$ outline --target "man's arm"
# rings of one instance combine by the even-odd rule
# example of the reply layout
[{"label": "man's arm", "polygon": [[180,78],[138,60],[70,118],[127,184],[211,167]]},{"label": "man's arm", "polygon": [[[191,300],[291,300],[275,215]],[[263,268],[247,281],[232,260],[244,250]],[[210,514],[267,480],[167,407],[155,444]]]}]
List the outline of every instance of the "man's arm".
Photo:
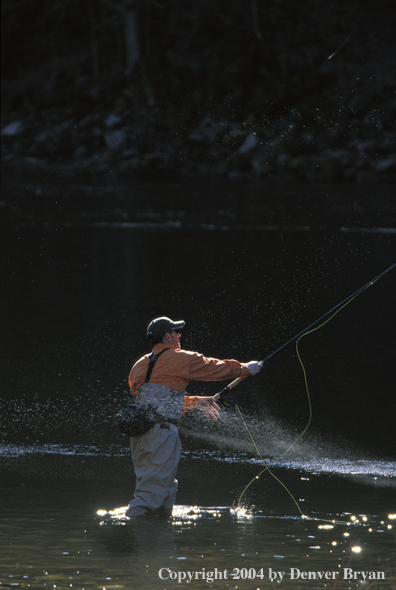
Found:
[{"label": "man's arm", "polygon": [[247,364],[241,363],[235,360],[222,360],[214,358],[206,357],[199,353],[195,353],[190,357],[189,370],[189,380],[210,381],[217,381],[229,379],[234,379],[241,376],[247,376],[249,373],[249,369]]},{"label": "man's arm", "polygon": [[262,367],[262,363],[258,361],[251,361],[248,363],[241,363],[235,360],[221,360],[204,356],[198,353],[194,353],[191,357],[189,368],[189,380],[212,381],[232,379],[249,375],[255,375],[259,373]]},{"label": "man's arm", "polygon": [[[259,373],[262,367],[262,363],[258,361],[252,361],[246,364],[233,360],[222,360],[205,357],[195,352],[191,359],[189,375],[189,380],[196,380],[209,381],[220,380],[238,377],[244,377],[248,375],[255,375]],[[193,409],[201,409],[206,415],[208,419],[212,418],[216,419],[220,416],[219,412],[220,408],[216,403],[213,397],[208,396],[185,396],[182,415]]]}]

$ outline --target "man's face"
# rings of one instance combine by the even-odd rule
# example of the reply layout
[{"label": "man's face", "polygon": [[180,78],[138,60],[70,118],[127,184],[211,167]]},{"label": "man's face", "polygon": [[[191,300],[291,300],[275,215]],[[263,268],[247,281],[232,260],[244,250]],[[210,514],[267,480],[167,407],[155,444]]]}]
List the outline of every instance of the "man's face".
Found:
[{"label": "man's face", "polygon": [[170,347],[176,349],[180,348],[180,342],[181,336],[180,332],[178,332],[174,330],[171,331],[173,332],[167,333],[165,335],[165,343],[169,344]]}]

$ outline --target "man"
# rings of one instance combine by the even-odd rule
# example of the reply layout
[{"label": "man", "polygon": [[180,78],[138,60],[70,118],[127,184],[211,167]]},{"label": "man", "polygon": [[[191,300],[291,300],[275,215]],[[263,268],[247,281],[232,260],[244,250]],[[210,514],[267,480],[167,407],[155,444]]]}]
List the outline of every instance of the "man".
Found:
[{"label": "man", "polygon": [[212,397],[190,396],[184,394],[187,386],[191,380],[210,381],[230,379],[259,373],[262,367],[261,362],[253,361],[246,364],[233,360],[220,360],[206,357],[196,352],[182,350],[180,346],[181,330],[185,325],[184,321],[175,322],[166,317],[160,317],[153,320],[147,328],[147,336],[152,346],[152,356],[147,354],[136,362],[129,375],[129,385],[139,404],[152,406],[164,421],[156,423],[145,434],[131,437],[131,451],[136,477],[136,485],[134,498],[130,503],[125,514],[130,518],[152,514],[171,515],[177,491],[176,475],[181,453],[181,447],[177,423],[183,414],[194,409],[201,409],[208,418],[218,419],[219,415],[219,407]]}]

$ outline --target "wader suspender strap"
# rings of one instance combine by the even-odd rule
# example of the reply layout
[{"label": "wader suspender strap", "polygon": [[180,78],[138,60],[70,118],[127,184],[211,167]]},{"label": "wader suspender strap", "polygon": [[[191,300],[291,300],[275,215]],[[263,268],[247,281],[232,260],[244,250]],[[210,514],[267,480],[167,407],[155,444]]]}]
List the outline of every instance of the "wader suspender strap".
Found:
[{"label": "wader suspender strap", "polygon": [[166,348],[160,352],[156,355],[153,353],[150,354],[150,359],[145,379],[145,383],[147,383],[150,379],[154,366],[160,355],[167,350],[170,348]]}]

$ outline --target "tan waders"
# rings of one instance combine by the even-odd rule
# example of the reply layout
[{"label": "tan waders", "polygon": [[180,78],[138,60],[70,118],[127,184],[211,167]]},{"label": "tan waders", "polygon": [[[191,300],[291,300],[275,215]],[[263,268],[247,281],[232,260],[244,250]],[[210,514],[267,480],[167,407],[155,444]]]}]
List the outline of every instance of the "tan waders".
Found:
[{"label": "tan waders", "polygon": [[170,424],[155,424],[151,429],[141,436],[131,437],[131,451],[136,477],[136,485],[133,499],[130,503],[125,515],[132,518],[149,514],[161,514],[166,516],[171,515],[176,496],[177,488],[176,476],[181,453],[181,444],[177,426]]}]

